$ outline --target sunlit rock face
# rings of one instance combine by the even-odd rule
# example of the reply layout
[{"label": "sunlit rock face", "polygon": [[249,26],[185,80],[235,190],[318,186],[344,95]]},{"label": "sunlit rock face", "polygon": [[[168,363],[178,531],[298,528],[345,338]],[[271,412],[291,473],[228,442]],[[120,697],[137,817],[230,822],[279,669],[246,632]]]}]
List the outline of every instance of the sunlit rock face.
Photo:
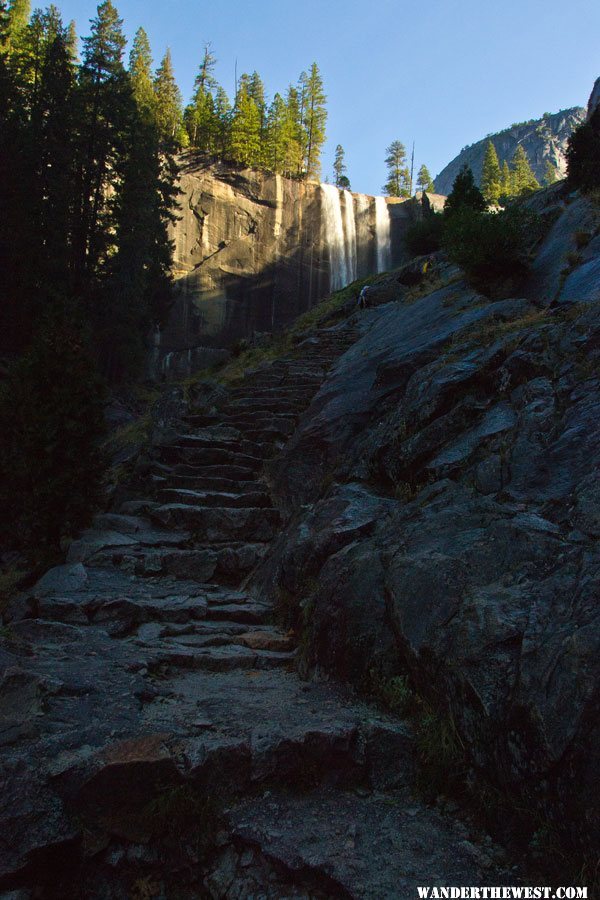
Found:
[{"label": "sunlit rock face", "polygon": [[420,201],[399,201],[339,190],[332,185],[288,179],[278,175],[235,167],[222,163],[208,163],[192,153],[182,156],[178,218],[172,229],[176,299],[168,325],[162,332],[157,366],[161,369],[176,367],[179,374],[189,359],[204,358],[198,351],[189,356],[188,351],[204,347],[226,347],[253,334],[277,331],[329,294],[355,280],[404,261],[405,253],[402,236],[407,225],[422,213]]}]

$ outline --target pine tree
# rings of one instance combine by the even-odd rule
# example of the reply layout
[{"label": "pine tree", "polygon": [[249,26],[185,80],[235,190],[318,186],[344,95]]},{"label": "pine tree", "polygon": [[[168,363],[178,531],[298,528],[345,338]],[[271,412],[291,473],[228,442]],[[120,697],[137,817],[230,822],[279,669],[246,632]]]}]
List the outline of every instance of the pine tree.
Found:
[{"label": "pine tree", "polygon": [[142,365],[144,353],[143,337],[151,324],[163,322],[167,311],[171,283],[170,266],[172,250],[167,227],[175,218],[173,212],[176,190],[174,186],[175,171],[171,157],[164,152],[156,125],[142,113],[131,118],[127,142],[128,146],[119,166],[119,189],[115,197],[115,238],[116,250],[107,267],[108,282],[96,337],[102,349],[102,367],[111,382],[137,375]]},{"label": "pine tree", "polygon": [[236,162],[248,167],[260,165],[261,150],[260,137],[260,115],[254,99],[248,95],[246,86],[243,82],[239,89],[231,125],[230,140],[230,151],[232,159]]},{"label": "pine tree", "polygon": [[5,53],[8,47],[10,24],[8,9],[6,0],[0,0],[0,58],[4,60]]},{"label": "pine tree", "polygon": [[[345,153],[343,148],[339,143],[335,150],[335,154],[333,166],[334,176],[334,184],[338,187],[344,187],[348,180],[345,174],[347,170],[345,163]],[[343,179],[344,184],[341,183]]]},{"label": "pine tree", "polygon": [[226,92],[221,86],[217,86],[214,98],[215,145],[215,152],[222,156],[226,156],[228,151],[229,143],[229,134],[231,125],[232,107]]},{"label": "pine tree", "polygon": [[586,192],[596,191],[600,186],[600,110],[596,108],[589,121],[583,123],[574,130],[568,141],[567,155],[567,180],[570,187]]},{"label": "pine tree", "polygon": [[152,56],[150,44],[147,34],[141,26],[136,32],[129,57],[129,70],[134,96],[139,108],[149,115],[154,112],[155,98],[152,75]]},{"label": "pine tree", "polygon": [[109,254],[113,238],[113,227],[110,185],[122,149],[127,122],[134,106],[130,82],[123,65],[123,53],[126,41],[122,28],[122,22],[111,0],[106,0],[98,6],[97,15],[91,22],[91,34],[83,39],[83,57],[79,75],[78,108],[78,199],[73,246],[73,263],[78,293],[88,295],[104,261]]},{"label": "pine tree", "polygon": [[302,123],[301,102],[300,91],[291,84],[288,88],[285,101],[286,105],[285,136],[284,141],[285,153],[282,173],[291,176],[297,176],[302,175],[304,155],[304,132]]},{"label": "pine tree", "polygon": [[67,33],[67,44],[69,51],[70,57],[73,63],[76,63],[78,59],[78,50],[79,42],[76,28],[76,24],[74,20],[71,20],[68,26]]},{"label": "pine tree", "polygon": [[217,61],[211,50],[211,45],[208,41],[204,47],[204,52],[203,57],[198,74],[195,80],[195,89],[206,93],[211,92],[217,88],[217,83],[213,73]]},{"label": "pine tree", "polygon": [[25,552],[32,563],[49,565],[57,561],[61,537],[73,535],[88,522],[100,497],[102,466],[98,446],[104,430],[103,391],[76,310],[56,298],[38,325],[38,331],[30,348],[11,368],[0,390],[0,452],[3,462],[3,476],[0,480],[0,502],[5,513],[2,525],[2,543]]},{"label": "pine tree", "polygon": [[486,202],[481,192],[474,182],[472,170],[465,164],[456,177],[454,182],[452,191],[445,202],[444,214],[448,217],[464,210],[470,210],[478,212],[484,211],[487,206]]},{"label": "pine tree", "polygon": [[178,143],[181,137],[180,132],[182,125],[182,104],[181,95],[174,75],[170,50],[167,49],[154,78],[155,112],[159,133],[163,141],[169,144]]},{"label": "pine tree", "polygon": [[499,202],[502,203],[514,196],[513,183],[513,175],[506,160],[504,160],[501,169]]},{"label": "pine tree", "polygon": [[204,53],[198,74],[195,81],[195,91],[191,102],[186,109],[184,114],[185,124],[191,145],[205,152],[214,152],[218,141],[219,124],[216,119],[214,91],[218,88],[217,83],[212,73],[216,64],[216,60],[210,49],[211,44],[206,43]]},{"label": "pine tree", "polygon": [[264,156],[265,164],[269,170],[278,173],[283,171],[286,152],[285,144],[286,140],[286,125],[287,111],[285,102],[280,94],[276,93],[268,110],[266,122]]},{"label": "pine tree", "polygon": [[31,195],[30,184],[31,173],[28,164],[29,145],[26,139],[27,119],[21,102],[20,87],[8,57],[9,43],[9,21],[6,3],[0,0],[0,145],[0,348],[8,352],[20,349],[27,340],[23,298],[28,275],[23,253],[16,253],[15,248],[26,247],[33,237],[28,225],[29,207]]},{"label": "pine tree", "polygon": [[423,192],[434,192],[435,188],[431,175],[426,165],[424,163],[419,170],[417,178],[417,188]]},{"label": "pine tree", "polygon": [[327,117],[326,102],[322,79],[317,64],[313,63],[307,76],[304,77],[302,94],[303,100],[303,113],[302,118],[305,150],[303,175],[308,178],[318,178],[321,167],[320,158],[324,142]]},{"label": "pine tree", "polygon": [[46,11],[36,9],[32,15],[28,24],[21,28],[13,41],[11,49],[11,65],[24,89],[22,97],[24,106],[29,106],[35,103],[36,94],[39,88],[42,68],[47,50],[56,37],[64,31],[60,14],[55,5],[50,5]]},{"label": "pine tree", "polygon": [[525,150],[522,145],[519,145],[516,150],[512,161],[514,177],[514,191],[515,195],[520,195],[529,193],[538,189],[540,186],[532,170]]},{"label": "pine tree", "polygon": [[406,167],[406,152],[405,147],[399,140],[395,140],[390,144],[386,150],[386,157],[385,161],[388,169],[388,178],[382,190],[387,196],[400,197],[410,196],[407,184],[409,177],[408,171]]},{"label": "pine tree", "polygon": [[248,81],[248,94],[255,102],[261,117],[261,124],[264,125],[266,118],[266,106],[265,89],[262,81],[258,73],[254,70]]},{"label": "pine tree", "polygon": [[488,141],[484,158],[481,187],[482,194],[488,203],[493,205],[497,205],[502,192],[501,173],[498,157],[495,147],[492,141]]},{"label": "pine tree", "polygon": [[555,183],[558,179],[557,168],[547,159],[545,166],[544,181],[544,185],[548,186]]},{"label": "pine tree", "polygon": [[8,43],[11,49],[18,43],[19,35],[27,25],[29,21],[31,13],[31,0],[9,0],[8,7]]},{"label": "pine tree", "polygon": [[47,286],[66,295],[70,290],[69,268],[72,213],[75,202],[75,146],[76,114],[75,105],[76,77],[69,42],[68,32],[59,21],[54,39],[47,47],[41,73],[41,84],[37,96],[37,107],[31,123],[33,144],[37,149],[35,194],[36,198],[36,214],[33,226],[40,237],[36,266],[39,282],[37,293],[44,304]]}]

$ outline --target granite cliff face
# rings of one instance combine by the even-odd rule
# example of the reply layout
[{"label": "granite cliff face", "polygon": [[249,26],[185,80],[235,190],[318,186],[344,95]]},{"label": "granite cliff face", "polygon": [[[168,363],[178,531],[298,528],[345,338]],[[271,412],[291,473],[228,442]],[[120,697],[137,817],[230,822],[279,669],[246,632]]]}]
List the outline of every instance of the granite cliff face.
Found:
[{"label": "granite cliff face", "polygon": [[401,263],[405,253],[401,238],[405,226],[420,214],[420,201],[396,202],[335,189],[331,186],[288,179],[278,175],[233,167],[222,163],[208,163],[191,154],[181,158],[180,212],[172,234],[175,246],[176,299],[172,314],[156,348],[154,369],[181,374],[214,359],[205,348],[223,348],[251,334],[278,331],[333,290],[358,278]]},{"label": "granite cliff face", "polygon": [[542,184],[545,174],[545,168],[548,161],[558,170],[560,178],[566,174],[565,152],[568,139],[573,130],[585,120],[585,110],[579,107],[575,107],[529,122],[512,126],[496,134],[491,135],[463,149],[460,154],[445,167],[435,179],[436,190],[441,193],[447,195],[451,192],[454,180],[462,167],[466,164],[472,169],[476,182],[480,183],[485,152],[489,139],[494,143],[501,165],[505,160],[510,162],[518,145],[522,145],[526,152],[535,175]]}]

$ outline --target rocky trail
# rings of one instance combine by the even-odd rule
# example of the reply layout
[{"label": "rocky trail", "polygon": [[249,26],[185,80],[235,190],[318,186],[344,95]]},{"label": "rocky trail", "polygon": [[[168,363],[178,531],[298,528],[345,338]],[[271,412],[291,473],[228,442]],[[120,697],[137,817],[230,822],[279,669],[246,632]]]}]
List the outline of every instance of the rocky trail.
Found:
[{"label": "rocky trail", "polygon": [[357,329],[345,323],[335,328],[321,328],[286,357],[264,365],[235,384],[218,410],[188,414],[175,441],[160,448],[147,476],[146,494],[96,518],[94,526],[71,545],[67,564],[51,571],[9,611],[9,624],[0,634],[0,898],[19,898],[414,898],[417,885],[510,884],[518,879],[500,850],[468,823],[420,799],[415,787],[416,751],[408,724],[382,713],[332,681],[302,681],[295,671],[296,637],[277,626],[272,606],[243,584],[283,527],[282,514],[274,507],[263,465],[281,451],[330,369],[357,338]]}]

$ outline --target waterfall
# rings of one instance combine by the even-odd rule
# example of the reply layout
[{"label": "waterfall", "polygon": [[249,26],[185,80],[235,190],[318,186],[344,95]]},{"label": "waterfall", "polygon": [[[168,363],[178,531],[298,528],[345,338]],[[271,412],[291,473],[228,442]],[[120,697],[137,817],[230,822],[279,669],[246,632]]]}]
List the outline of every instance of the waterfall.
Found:
[{"label": "waterfall", "polygon": [[356,225],[354,209],[354,202],[352,194],[347,190],[343,190],[344,202],[344,226],[346,253],[346,279],[345,284],[349,284],[357,279],[357,244]]},{"label": "waterfall", "polygon": [[323,219],[325,230],[325,241],[329,251],[330,273],[330,290],[335,291],[345,286],[348,269],[341,204],[341,193],[335,186],[321,183],[323,215]]},{"label": "waterfall", "polygon": [[387,203],[383,197],[375,197],[376,238],[377,260],[377,272],[384,272],[390,269],[391,265],[391,247],[390,218]]},{"label": "waterfall", "polygon": [[373,197],[363,194],[356,194],[355,199],[356,231],[357,257],[357,277],[362,278],[373,273],[374,263],[373,233],[371,225],[371,208]]},{"label": "waterfall", "polygon": [[[348,190],[340,190],[333,185],[321,184],[321,196],[323,240],[328,249],[330,269],[330,290],[335,291],[372,272],[375,264],[377,273],[391,269],[391,230],[388,206],[384,197],[369,197],[365,195],[354,195]],[[373,233],[373,220],[376,224]]]}]

